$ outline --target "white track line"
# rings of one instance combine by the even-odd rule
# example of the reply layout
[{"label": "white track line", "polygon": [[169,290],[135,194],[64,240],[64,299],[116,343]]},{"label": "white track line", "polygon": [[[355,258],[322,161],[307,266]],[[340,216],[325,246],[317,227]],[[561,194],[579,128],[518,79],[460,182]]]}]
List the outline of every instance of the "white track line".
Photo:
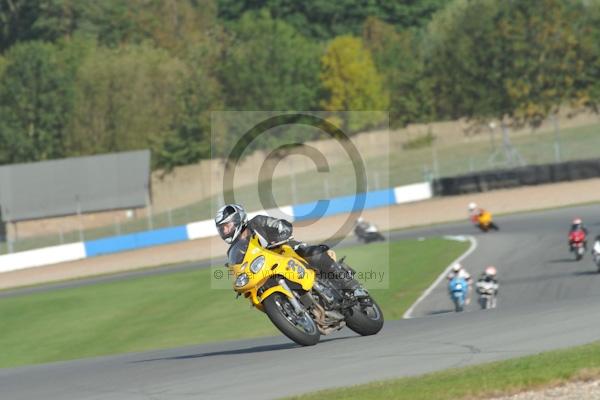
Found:
[{"label": "white track line", "polygon": [[445,236],[446,239],[463,241],[468,240],[471,242],[470,248],[464,253],[450,264],[438,277],[434,283],[428,287],[408,310],[404,313],[403,318],[406,319],[412,318],[412,313],[415,307],[428,296],[435,287],[444,279],[445,279],[451,268],[453,264],[460,262],[467,257],[476,250],[478,244],[476,239],[472,236]]}]

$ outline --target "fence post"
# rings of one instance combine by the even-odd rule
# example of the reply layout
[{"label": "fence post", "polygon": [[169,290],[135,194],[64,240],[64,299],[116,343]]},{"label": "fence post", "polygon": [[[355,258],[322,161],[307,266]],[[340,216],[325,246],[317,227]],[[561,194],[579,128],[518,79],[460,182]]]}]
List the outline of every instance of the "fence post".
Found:
[{"label": "fence post", "polygon": [[146,188],[145,192],[146,196],[146,208],[147,214],[148,228],[149,230],[153,230],[153,219],[152,221],[153,214],[152,207],[150,199],[149,189],[147,185]]},{"label": "fence post", "polygon": [[81,203],[78,195],[75,196],[76,199],[77,207],[78,225],[80,242],[84,242],[85,240],[84,234],[83,232],[82,211]]},{"label": "fence post", "polygon": [[561,160],[561,152],[559,136],[559,124],[558,119],[554,113],[552,116],[552,120],[554,128],[554,140],[555,162],[560,164]]},{"label": "fence post", "polygon": [[439,170],[438,159],[437,150],[435,144],[432,144],[432,160],[433,174],[434,178],[439,178]]},{"label": "fence post", "polygon": [[503,137],[503,142],[505,154],[508,164],[511,168],[513,165],[513,158],[512,145],[510,141],[509,132],[509,130],[507,124],[503,121],[501,124],[502,131]]},{"label": "fence post", "polygon": [[11,231],[13,231],[11,233],[7,233],[7,249],[9,254],[13,253],[14,251],[13,242],[15,238],[16,240],[17,235],[16,234],[16,225],[13,221],[8,221],[8,224],[12,227]]}]

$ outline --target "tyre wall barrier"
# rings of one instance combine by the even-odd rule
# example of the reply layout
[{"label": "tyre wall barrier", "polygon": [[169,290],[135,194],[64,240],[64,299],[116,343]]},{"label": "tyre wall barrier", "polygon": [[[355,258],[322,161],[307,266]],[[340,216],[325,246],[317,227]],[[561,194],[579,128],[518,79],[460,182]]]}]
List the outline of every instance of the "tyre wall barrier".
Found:
[{"label": "tyre wall barrier", "polygon": [[534,165],[509,169],[502,169],[473,173],[450,177],[435,179],[432,184],[434,196],[448,196],[488,191],[492,190],[532,185],[536,185],[588,179],[600,177],[600,159],[575,161],[553,164]]}]

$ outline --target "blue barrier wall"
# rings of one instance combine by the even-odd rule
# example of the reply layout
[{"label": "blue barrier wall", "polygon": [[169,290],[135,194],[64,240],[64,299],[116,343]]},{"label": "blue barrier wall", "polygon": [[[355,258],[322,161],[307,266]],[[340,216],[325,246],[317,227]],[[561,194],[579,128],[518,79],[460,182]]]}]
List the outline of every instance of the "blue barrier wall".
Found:
[{"label": "blue barrier wall", "polygon": [[140,248],[171,243],[175,242],[188,240],[188,238],[186,226],[176,226],[178,227],[167,228],[112,237],[85,242],[85,252],[87,257],[118,252]]},{"label": "blue barrier wall", "polygon": [[317,219],[324,216],[329,216],[344,213],[348,213],[361,210],[386,206],[394,204],[396,201],[394,193],[394,189],[385,189],[376,191],[347,196],[339,197],[328,200],[324,200],[292,206],[294,220],[298,220]]},{"label": "blue barrier wall", "polygon": [[[398,202],[395,195],[394,188],[387,189],[352,195],[339,197],[327,200],[323,200],[292,206],[292,213],[294,221],[312,219],[339,214],[392,205]],[[182,241],[189,240],[187,225],[131,234],[84,242],[86,257],[107,254]]]}]

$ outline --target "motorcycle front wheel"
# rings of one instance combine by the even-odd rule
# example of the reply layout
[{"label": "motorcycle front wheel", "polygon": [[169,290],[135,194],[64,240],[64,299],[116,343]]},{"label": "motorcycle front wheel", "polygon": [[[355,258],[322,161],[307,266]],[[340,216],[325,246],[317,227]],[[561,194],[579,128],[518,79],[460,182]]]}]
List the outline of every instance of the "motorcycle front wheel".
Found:
[{"label": "motorcycle front wheel", "polygon": [[284,294],[276,292],[271,295],[263,301],[264,310],[273,324],[286,336],[297,344],[304,346],[311,346],[317,344],[320,338],[320,333],[315,322],[305,310],[301,316],[297,313],[288,298]]},{"label": "motorcycle front wheel", "polygon": [[455,298],[454,301],[455,308],[455,312],[462,312],[464,309],[464,302],[457,298]]}]

